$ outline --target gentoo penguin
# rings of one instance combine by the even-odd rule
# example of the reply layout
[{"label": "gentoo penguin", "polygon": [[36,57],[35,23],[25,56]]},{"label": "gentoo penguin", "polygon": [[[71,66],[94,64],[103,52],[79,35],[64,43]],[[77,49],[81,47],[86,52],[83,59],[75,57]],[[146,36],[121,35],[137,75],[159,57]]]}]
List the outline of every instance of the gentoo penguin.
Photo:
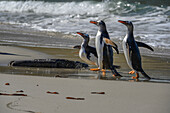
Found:
[{"label": "gentoo penguin", "polygon": [[113,65],[113,51],[111,46],[110,45],[106,45],[104,39],[108,40],[106,39],[110,40],[109,34],[108,34],[105,23],[103,23],[105,22],[101,20],[99,21],[90,21],[90,23],[92,23],[98,26],[99,29],[98,30],[95,40],[95,44],[98,57],[98,69],[90,69],[93,70],[98,70],[105,71],[105,69],[109,68],[109,70],[110,68],[113,74],[113,76],[121,76],[116,70],[114,66]]},{"label": "gentoo penguin", "polygon": [[129,66],[133,71],[131,71],[131,73],[135,72],[136,73],[136,77],[131,77],[134,79],[138,79],[139,77],[139,73],[140,71],[142,75],[147,79],[151,79],[144,71],[142,68],[141,57],[140,52],[138,46],[140,47],[144,47],[149,49],[153,51],[153,49],[149,46],[141,42],[139,42],[135,41],[133,33],[133,25],[131,21],[125,21],[119,20],[117,21],[127,26],[128,30],[127,29],[127,33],[122,43],[123,47],[124,54],[126,59],[127,63]]},{"label": "gentoo penguin", "polygon": [[[79,57],[84,61],[89,64],[96,65],[97,67],[97,63],[96,63],[92,61],[91,62],[92,53],[94,57],[98,58],[97,54],[96,49],[95,47],[92,47],[88,45],[89,41],[89,37],[90,38],[88,34],[77,32],[77,34],[81,35],[83,38],[84,39],[81,45],[77,45],[72,48],[75,48],[80,49],[79,52]],[[106,40],[104,41],[107,45],[111,45],[114,49],[115,47],[115,43],[108,39],[104,39]],[[114,64],[115,68],[120,68],[120,66],[115,65]],[[118,49],[116,49],[117,51],[117,53],[119,53]]]},{"label": "gentoo penguin", "polygon": [[88,45],[89,41],[89,35],[84,33],[77,32],[77,34],[81,35],[83,38],[84,39],[81,45],[79,52],[79,57],[84,61],[88,63],[88,64],[97,65],[96,63],[90,60],[91,54],[93,54],[97,59],[97,53],[95,48]]}]

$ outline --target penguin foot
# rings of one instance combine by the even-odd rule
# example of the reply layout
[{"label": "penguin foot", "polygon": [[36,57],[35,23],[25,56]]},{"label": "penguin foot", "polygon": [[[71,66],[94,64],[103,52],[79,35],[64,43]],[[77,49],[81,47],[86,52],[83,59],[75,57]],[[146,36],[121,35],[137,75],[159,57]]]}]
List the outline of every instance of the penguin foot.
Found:
[{"label": "penguin foot", "polygon": [[103,76],[106,76],[106,70],[105,69],[101,69]]},{"label": "penguin foot", "polygon": [[118,77],[114,74],[112,75],[115,80],[116,78]]},{"label": "penguin foot", "polygon": [[116,69],[120,69],[121,67],[122,66],[113,65]]},{"label": "penguin foot", "polygon": [[102,71],[102,75],[105,76],[106,76],[106,71]]},{"label": "penguin foot", "polygon": [[134,71],[130,71],[129,74],[134,74],[136,72]]},{"label": "penguin foot", "polygon": [[105,69],[101,69],[102,72],[106,72],[106,70]]},{"label": "penguin foot", "polygon": [[112,75],[114,78],[121,77],[114,74]]},{"label": "penguin foot", "polygon": [[138,79],[140,77],[133,76],[132,79]]},{"label": "penguin foot", "polygon": [[117,75],[113,74],[112,76],[115,78],[121,78],[122,76],[121,75]]},{"label": "penguin foot", "polygon": [[132,79],[138,79],[139,77],[139,73],[136,73],[136,76],[132,76]]},{"label": "penguin foot", "polygon": [[97,68],[93,68],[89,70],[93,71],[99,71],[101,69]]}]

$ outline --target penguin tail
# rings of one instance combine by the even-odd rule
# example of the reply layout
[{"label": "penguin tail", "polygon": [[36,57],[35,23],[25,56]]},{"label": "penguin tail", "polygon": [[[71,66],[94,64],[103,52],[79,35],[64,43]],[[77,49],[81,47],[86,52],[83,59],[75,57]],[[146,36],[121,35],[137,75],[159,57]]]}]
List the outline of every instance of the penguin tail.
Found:
[{"label": "penguin tail", "polygon": [[150,77],[142,70],[141,73],[145,78],[149,80],[150,79],[152,78]]},{"label": "penguin tail", "polygon": [[122,75],[120,75],[117,71],[113,65],[111,70],[114,75],[114,76],[118,77],[122,77]]},{"label": "penguin tail", "polygon": [[117,65],[116,65],[112,65],[115,67],[113,68],[119,69],[122,67]]}]

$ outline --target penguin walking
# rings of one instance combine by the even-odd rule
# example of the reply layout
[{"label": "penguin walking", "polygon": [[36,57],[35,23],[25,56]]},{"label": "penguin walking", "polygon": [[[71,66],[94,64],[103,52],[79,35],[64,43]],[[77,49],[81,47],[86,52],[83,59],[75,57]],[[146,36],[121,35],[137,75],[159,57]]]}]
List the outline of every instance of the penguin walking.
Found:
[{"label": "penguin walking", "polygon": [[[113,50],[111,46],[111,45],[108,44],[108,45],[104,42],[108,42],[108,40],[110,40],[109,34],[108,34],[105,23],[103,22],[105,21],[100,20],[98,21],[90,21],[90,23],[97,25],[99,29],[98,30],[95,40],[95,44],[98,57],[98,68],[96,69],[91,69],[92,71],[96,71],[100,70],[104,72],[105,72],[105,69],[109,68],[113,74],[113,76],[121,76],[116,70],[114,66],[113,65]],[[115,44],[116,46],[113,48],[117,48],[117,45]]]},{"label": "penguin walking", "polygon": [[88,63],[89,64],[98,66],[97,65],[97,64],[91,60],[91,54],[93,54],[97,59],[97,55],[96,48],[92,47],[88,45],[89,41],[89,35],[84,33],[77,32],[77,34],[81,35],[83,38],[84,39],[80,47],[79,53],[79,57],[84,61]]},{"label": "penguin walking", "polygon": [[[98,66],[98,65],[97,63],[92,61],[91,59],[93,59],[98,58],[97,54],[96,49],[95,47],[92,47],[88,45],[90,38],[88,34],[77,32],[77,34],[81,35],[84,40],[83,41],[81,45],[77,45],[73,47],[79,49],[80,49],[79,52],[79,57],[84,61],[89,64]],[[103,39],[106,41],[104,41],[107,45],[111,45],[117,52],[118,54],[119,52],[117,48],[116,50],[116,46],[115,43],[108,39]],[[115,68],[120,68],[120,66],[114,65]],[[94,56],[96,58],[91,58]]]},{"label": "penguin walking", "polygon": [[128,30],[127,29],[127,33],[124,39],[123,38],[122,46],[123,44],[123,49],[124,53],[127,63],[132,70],[130,73],[132,74],[133,73],[137,74],[136,75],[136,76],[131,78],[136,79],[140,78],[139,77],[139,73],[140,71],[142,75],[147,79],[151,79],[144,71],[142,68],[141,57],[140,52],[138,47],[144,47],[150,49],[152,51],[154,50],[149,46],[148,45],[141,42],[139,42],[135,41],[133,33],[133,25],[131,21],[125,21],[119,20],[117,21],[127,26]]}]

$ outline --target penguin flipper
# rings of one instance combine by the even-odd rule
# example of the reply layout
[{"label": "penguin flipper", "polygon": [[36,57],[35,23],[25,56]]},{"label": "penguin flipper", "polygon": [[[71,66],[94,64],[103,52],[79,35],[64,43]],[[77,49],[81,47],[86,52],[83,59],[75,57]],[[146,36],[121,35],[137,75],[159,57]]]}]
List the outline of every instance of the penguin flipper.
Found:
[{"label": "penguin flipper", "polygon": [[142,68],[141,73],[145,78],[149,80],[150,79],[151,79],[143,70]]},{"label": "penguin flipper", "polygon": [[112,41],[111,40],[107,38],[103,38],[103,42],[104,41],[106,45],[110,45],[112,47],[116,50],[117,54],[119,54],[118,46]]},{"label": "penguin flipper", "polygon": [[120,69],[121,67],[122,66],[114,65],[113,65],[115,68]]},{"label": "penguin flipper", "polygon": [[90,57],[91,57],[89,52],[88,54],[87,52],[87,59],[91,60],[90,59]]},{"label": "penguin flipper", "polygon": [[77,49],[81,49],[81,45],[76,45],[72,48]]},{"label": "penguin flipper", "polygon": [[96,48],[89,46],[86,47],[86,51],[87,53],[91,53],[97,58],[98,58],[96,50]]},{"label": "penguin flipper", "polygon": [[119,74],[115,68],[115,66],[111,66],[111,69],[110,67],[112,74],[113,72],[113,76],[120,77],[121,77],[123,76]]},{"label": "penguin flipper", "polygon": [[140,42],[136,41],[136,42],[138,46],[139,47],[143,47],[148,49],[152,51],[154,51],[150,46],[142,42]]},{"label": "penguin flipper", "polygon": [[107,38],[103,38],[103,42],[104,41],[106,45],[109,45],[117,48],[118,47],[114,42]]},{"label": "penguin flipper", "polygon": [[118,48],[116,48],[112,46],[116,51],[118,55],[119,53],[119,52]]}]

